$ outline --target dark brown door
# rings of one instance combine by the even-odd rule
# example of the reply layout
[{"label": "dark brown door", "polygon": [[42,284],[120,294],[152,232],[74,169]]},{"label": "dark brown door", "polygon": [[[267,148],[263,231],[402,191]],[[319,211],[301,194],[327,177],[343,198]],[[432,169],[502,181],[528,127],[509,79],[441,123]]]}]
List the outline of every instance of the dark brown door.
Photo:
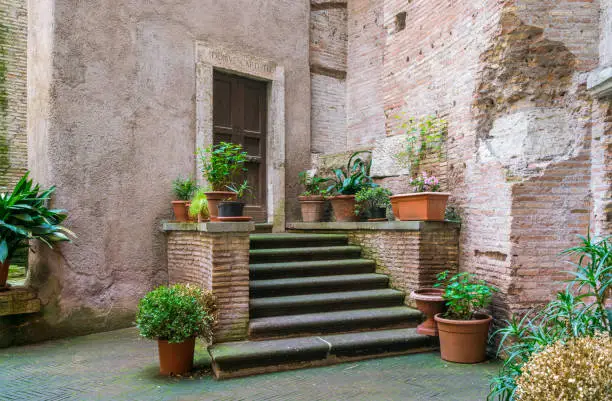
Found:
[{"label": "dark brown door", "polygon": [[265,82],[252,80],[215,71],[214,76],[213,101],[213,139],[215,144],[222,142],[230,142],[242,145],[249,156],[246,173],[241,179],[240,183],[246,178],[253,189],[253,193],[244,197],[247,204],[245,214],[253,217],[256,222],[263,222],[267,221],[266,202],[266,153],[267,86]]}]

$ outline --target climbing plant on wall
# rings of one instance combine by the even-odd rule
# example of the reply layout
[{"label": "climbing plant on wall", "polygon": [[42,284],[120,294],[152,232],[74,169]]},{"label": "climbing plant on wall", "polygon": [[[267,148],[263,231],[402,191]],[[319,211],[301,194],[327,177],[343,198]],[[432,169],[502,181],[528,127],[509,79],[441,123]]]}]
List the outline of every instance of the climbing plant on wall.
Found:
[{"label": "climbing plant on wall", "polygon": [[7,173],[10,166],[8,155],[8,120],[8,99],[7,80],[8,58],[8,52],[7,50],[9,30],[5,25],[0,24],[0,187],[5,187],[7,184]]},{"label": "climbing plant on wall", "polygon": [[405,133],[406,139],[404,150],[396,154],[396,158],[400,164],[410,168],[411,175],[416,176],[419,172],[422,162],[429,156],[437,157],[440,161],[443,156],[443,147],[447,136],[448,124],[446,120],[431,115],[420,118],[411,117],[406,119],[403,113],[395,117],[400,121],[399,128]]}]

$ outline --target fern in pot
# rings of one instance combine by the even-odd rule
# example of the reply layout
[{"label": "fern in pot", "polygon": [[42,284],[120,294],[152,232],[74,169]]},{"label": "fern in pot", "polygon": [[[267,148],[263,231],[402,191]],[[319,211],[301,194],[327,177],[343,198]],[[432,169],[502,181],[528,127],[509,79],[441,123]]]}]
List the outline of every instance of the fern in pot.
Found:
[{"label": "fern in pot", "polygon": [[160,374],[165,375],[184,375],[192,370],[195,344],[195,338],[200,337],[207,341],[211,342],[216,310],[214,297],[212,293],[190,285],[177,284],[173,286],[162,286],[150,292],[140,300],[136,318],[136,323],[141,335],[146,338],[158,340],[158,344],[160,363]]},{"label": "fern in pot", "polygon": [[447,312],[434,315],[440,339],[441,358],[447,361],[461,363],[478,363],[486,360],[486,347],[490,325],[492,320],[491,316],[481,311],[490,304],[495,289],[487,284],[482,280],[477,279],[474,274],[463,272],[450,276],[450,272],[446,271],[437,275],[438,282],[434,287],[444,287],[443,297],[447,306]]},{"label": "fern in pot", "polygon": [[188,215],[189,201],[197,190],[197,186],[194,180],[191,178],[184,179],[180,177],[173,181],[173,191],[175,199],[172,203],[173,211],[175,216],[175,220],[179,222],[184,222],[188,221]]}]

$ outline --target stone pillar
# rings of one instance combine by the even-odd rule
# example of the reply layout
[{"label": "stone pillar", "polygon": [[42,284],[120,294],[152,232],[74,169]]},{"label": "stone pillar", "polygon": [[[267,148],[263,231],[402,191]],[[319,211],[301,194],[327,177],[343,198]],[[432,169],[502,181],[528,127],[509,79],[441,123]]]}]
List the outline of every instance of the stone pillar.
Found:
[{"label": "stone pillar", "polygon": [[216,298],[218,309],[218,320],[214,334],[214,342],[222,342],[244,340],[247,336],[249,317],[249,233],[254,230],[254,223],[164,223],[163,228],[167,235],[168,275],[169,284],[184,283],[195,284],[204,289],[212,291]]}]

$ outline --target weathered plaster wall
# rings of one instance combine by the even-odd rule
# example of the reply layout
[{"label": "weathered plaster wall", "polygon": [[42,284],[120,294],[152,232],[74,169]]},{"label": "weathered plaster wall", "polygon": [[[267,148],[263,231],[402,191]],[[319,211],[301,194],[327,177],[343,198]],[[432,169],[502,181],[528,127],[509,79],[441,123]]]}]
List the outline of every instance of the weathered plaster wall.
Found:
[{"label": "weathered plaster wall", "polygon": [[0,0],[0,187],[12,187],[26,170],[27,166],[27,141],[26,124],[27,102],[27,6],[27,0]]},{"label": "weathered plaster wall", "polygon": [[[308,58],[309,1],[186,0],[182,1],[156,0],[82,2],[69,0],[30,1],[30,106],[29,147],[34,178],[46,185],[56,184],[58,188],[54,204],[72,211],[68,224],[80,237],[72,244],[62,246],[57,253],[42,252],[35,257],[31,284],[40,290],[44,308],[40,319],[19,330],[38,333],[20,341],[120,327],[132,323],[137,301],[148,289],[167,280],[164,237],[159,228],[160,220],[170,218],[171,182],[176,176],[195,173],[195,71],[194,46],[196,40],[239,49],[242,53],[258,55],[285,67],[286,79],[286,129],[287,177],[294,177],[310,162],[310,82]],[[287,199],[295,199],[295,180],[288,180]]]}]

